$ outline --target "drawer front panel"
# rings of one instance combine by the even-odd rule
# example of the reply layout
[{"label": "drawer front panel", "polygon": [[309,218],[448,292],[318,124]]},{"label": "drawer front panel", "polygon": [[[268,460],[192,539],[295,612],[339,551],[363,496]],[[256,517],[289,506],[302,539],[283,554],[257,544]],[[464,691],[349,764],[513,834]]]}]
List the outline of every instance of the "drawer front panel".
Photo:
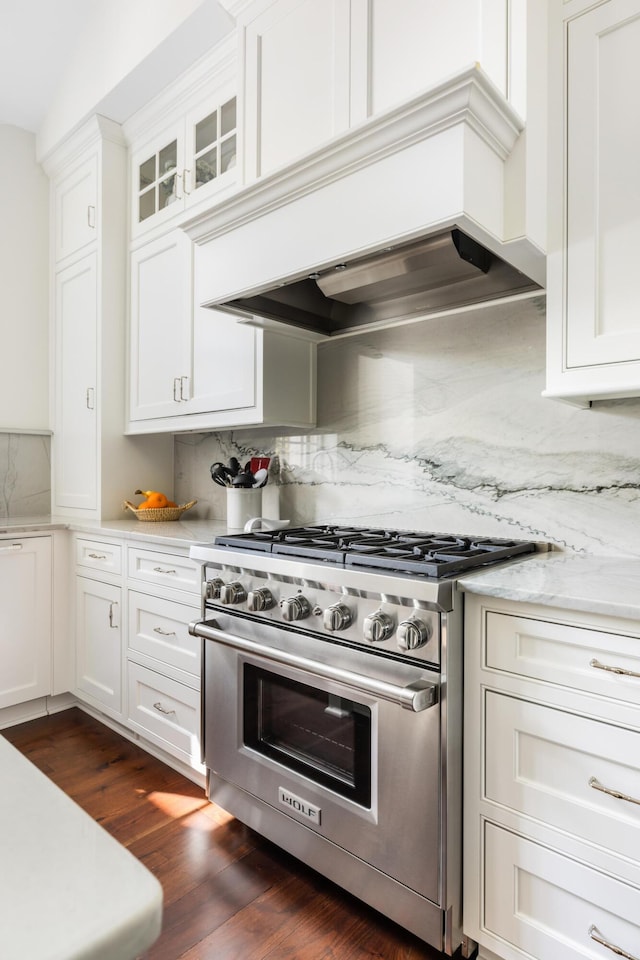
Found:
[{"label": "drawer front panel", "polygon": [[600,935],[607,943],[625,950],[629,956],[640,958],[640,889],[585,866],[547,848],[487,822],[485,826],[484,927],[488,932],[541,960],[581,960],[615,955],[593,939]]},{"label": "drawer front panel", "polygon": [[498,613],[488,612],[486,627],[486,666],[491,669],[561,685],[583,692],[601,695],[635,705],[640,705],[640,639],[581,627],[576,627]]},{"label": "drawer front panel", "polygon": [[128,717],[130,726],[168,752],[191,765],[199,765],[200,759],[199,733],[200,729],[200,694],[193,689],[135,663],[128,662]]},{"label": "drawer front panel", "polygon": [[128,643],[129,650],[136,651],[159,661],[166,666],[178,668],[200,679],[200,664],[201,642],[198,638],[191,636],[188,631],[188,623],[199,616],[199,607],[180,604],[157,597],[129,591],[129,620]]},{"label": "drawer front panel", "polygon": [[185,556],[144,550],[137,548],[129,548],[129,578],[148,584],[154,584],[160,587],[170,587],[188,592],[198,597],[200,596],[200,566],[195,563]]},{"label": "drawer front panel", "polygon": [[623,729],[502,694],[487,691],[485,702],[487,756],[485,766],[485,794],[487,798],[626,857],[636,857],[640,866],[640,733]]},{"label": "drawer front panel", "polygon": [[97,541],[80,538],[76,538],[76,564],[84,568],[120,575],[122,571],[122,548],[120,544],[103,541]]}]

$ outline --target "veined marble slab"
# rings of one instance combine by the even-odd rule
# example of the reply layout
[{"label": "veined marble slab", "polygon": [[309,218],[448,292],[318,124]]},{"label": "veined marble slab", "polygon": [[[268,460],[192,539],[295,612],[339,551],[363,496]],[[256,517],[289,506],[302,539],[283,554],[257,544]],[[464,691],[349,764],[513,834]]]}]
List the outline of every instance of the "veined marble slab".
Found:
[{"label": "veined marble slab", "polygon": [[603,615],[638,621],[640,630],[640,560],[625,560],[606,556],[569,555],[553,552],[528,557],[462,577],[458,583],[463,591],[481,595]]},{"label": "veined marble slab", "polygon": [[640,400],[607,401],[587,410],[541,397],[545,382],[545,304],[543,298],[482,309],[455,317],[433,319],[319,345],[318,427],[304,435],[274,435],[248,430],[176,437],[176,497],[197,497],[202,516],[225,521],[225,492],[210,481],[209,464],[235,456],[242,462],[255,455],[271,455],[275,469],[263,494],[263,514],[291,519],[293,524],[321,521],[351,522],[399,528],[533,539],[549,542],[568,552],[640,558]]}]

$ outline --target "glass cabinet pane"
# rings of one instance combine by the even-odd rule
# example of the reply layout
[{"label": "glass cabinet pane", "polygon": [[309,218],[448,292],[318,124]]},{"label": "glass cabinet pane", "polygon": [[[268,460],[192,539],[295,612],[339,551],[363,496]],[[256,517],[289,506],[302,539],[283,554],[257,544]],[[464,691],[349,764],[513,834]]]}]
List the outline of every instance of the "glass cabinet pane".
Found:
[{"label": "glass cabinet pane", "polygon": [[201,156],[196,161],[196,188],[199,188],[217,176],[217,152],[215,147]]},{"label": "glass cabinet pane", "polygon": [[149,186],[154,183],[157,177],[156,168],[156,156],[154,155],[139,166],[139,189],[141,190]]},{"label": "glass cabinet pane", "polygon": [[159,151],[159,171],[160,177],[172,170],[175,170],[177,166],[177,141],[175,140]]},{"label": "glass cabinet pane", "polygon": [[140,195],[139,200],[139,214],[138,218],[140,223],[145,220],[156,212],[155,188],[153,188]]},{"label": "glass cabinet pane", "polygon": [[213,112],[197,124],[195,128],[195,148],[197,154],[213,144],[217,138],[217,112]]}]

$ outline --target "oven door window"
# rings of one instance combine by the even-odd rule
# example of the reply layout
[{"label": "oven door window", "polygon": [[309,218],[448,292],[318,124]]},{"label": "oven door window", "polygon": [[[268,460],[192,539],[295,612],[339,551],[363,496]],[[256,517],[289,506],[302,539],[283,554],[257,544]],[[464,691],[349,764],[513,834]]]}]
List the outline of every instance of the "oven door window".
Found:
[{"label": "oven door window", "polygon": [[323,690],[286,678],[249,664],[244,664],[243,687],[244,743],[249,747],[366,808],[371,805],[371,709],[354,701],[330,694]]}]

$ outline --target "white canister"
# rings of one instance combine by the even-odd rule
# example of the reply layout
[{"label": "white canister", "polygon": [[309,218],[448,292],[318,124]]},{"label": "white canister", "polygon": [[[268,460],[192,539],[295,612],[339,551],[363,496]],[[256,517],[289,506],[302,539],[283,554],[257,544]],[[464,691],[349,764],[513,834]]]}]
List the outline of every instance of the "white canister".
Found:
[{"label": "white canister", "polygon": [[227,527],[231,530],[238,530],[243,529],[247,521],[255,517],[260,517],[262,512],[262,490],[258,488],[235,488],[229,487],[227,491]]}]

